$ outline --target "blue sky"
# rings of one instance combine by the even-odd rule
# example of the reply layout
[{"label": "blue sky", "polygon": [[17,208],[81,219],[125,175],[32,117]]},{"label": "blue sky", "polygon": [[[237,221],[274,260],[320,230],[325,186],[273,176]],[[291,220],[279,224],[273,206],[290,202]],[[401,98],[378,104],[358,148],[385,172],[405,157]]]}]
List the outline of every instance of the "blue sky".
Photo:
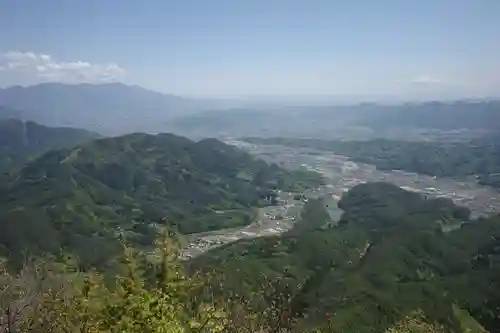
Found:
[{"label": "blue sky", "polygon": [[377,96],[399,96],[403,98],[423,98],[493,96],[500,95],[500,0],[302,0],[43,0],[0,0],[0,86],[48,81],[77,82],[104,82],[116,80],[168,93],[192,96],[305,95]]}]

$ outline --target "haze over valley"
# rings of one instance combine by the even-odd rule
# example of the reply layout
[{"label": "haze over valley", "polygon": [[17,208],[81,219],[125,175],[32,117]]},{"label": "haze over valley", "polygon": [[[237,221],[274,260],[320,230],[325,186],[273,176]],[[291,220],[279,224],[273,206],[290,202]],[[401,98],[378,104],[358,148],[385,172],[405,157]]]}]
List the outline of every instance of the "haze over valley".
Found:
[{"label": "haze over valley", "polygon": [[279,104],[256,103],[245,99],[196,99],[163,94],[138,87],[119,84],[90,85],[86,84],[69,85],[49,83],[26,87],[12,87],[0,90],[0,118],[15,118],[39,123],[48,126],[81,128],[107,135],[117,135],[135,132],[157,133],[170,132],[195,138],[214,137],[258,136],[267,137],[311,137],[331,139],[370,139],[380,137],[419,140],[423,140],[435,137],[460,139],[481,136],[496,130],[500,124],[498,113],[500,101],[494,100],[468,101],[418,102],[393,104],[355,103],[324,105],[293,104],[293,100]]}]

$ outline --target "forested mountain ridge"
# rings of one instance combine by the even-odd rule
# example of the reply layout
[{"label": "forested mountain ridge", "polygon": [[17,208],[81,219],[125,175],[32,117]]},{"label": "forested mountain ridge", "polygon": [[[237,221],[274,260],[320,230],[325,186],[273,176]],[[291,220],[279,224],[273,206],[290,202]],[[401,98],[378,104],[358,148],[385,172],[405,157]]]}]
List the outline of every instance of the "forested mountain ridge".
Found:
[{"label": "forested mountain ridge", "polygon": [[[224,289],[220,292],[240,295],[262,311],[272,304],[280,304],[289,319],[288,325],[298,328],[323,327],[328,332],[387,332],[400,319],[420,309],[429,320],[438,322],[446,328],[442,332],[468,332],[467,324],[468,312],[491,332],[497,332],[498,320],[496,313],[500,298],[500,269],[498,265],[500,240],[500,217],[493,217],[485,220],[466,223],[461,229],[447,233],[443,232],[438,221],[444,216],[452,216],[458,207],[448,201],[425,199],[416,194],[407,192],[393,185],[381,183],[369,183],[353,187],[338,203],[346,211],[340,223],[333,227],[326,227],[315,203],[315,214],[320,226],[298,233],[291,231],[279,236],[239,242],[220,248],[194,259],[192,265],[209,271],[215,269],[222,276]],[[263,284],[268,285],[265,292],[260,291]],[[309,214],[308,224],[314,224]]]},{"label": "forested mountain ridge", "polygon": [[50,150],[73,146],[99,137],[98,133],[89,132],[83,129],[59,127],[61,128],[48,127],[29,121],[23,121],[15,119],[5,119],[0,121],[0,172],[9,168],[21,165],[29,159],[36,157]]},{"label": "forested mountain ridge", "polygon": [[133,243],[150,245],[157,235],[157,227],[161,225],[176,229],[182,233],[190,233],[248,224],[254,218],[254,207],[270,204],[264,198],[278,188],[290,190],[297,184],[321,182],[320,177],[285,171],[276,166],[255,159],[246,153],[214,139],[208,139],[197,142],[170,134],[149,135],[145,134],[133,134],[120,137],[100,139],[69,149],[51,151],[8,174],[5,182],[0,185],[0,250],[17,262],[24,250],[30,253],[57,253],[61,248],[80,257],[83,264],[94,265],[101,264],[116,252],[116,232],[124,232]]}]

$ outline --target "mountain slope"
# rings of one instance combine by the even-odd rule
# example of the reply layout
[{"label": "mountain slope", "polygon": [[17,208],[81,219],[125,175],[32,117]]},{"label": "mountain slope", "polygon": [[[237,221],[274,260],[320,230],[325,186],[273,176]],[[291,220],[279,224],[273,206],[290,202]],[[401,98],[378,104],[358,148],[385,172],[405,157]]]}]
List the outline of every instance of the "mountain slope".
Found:
[{"label": "mountain slope", "polygon": [[430,102],[424,103],[404,104],[396,106],[387,107],[384,113],[369,115],[364,119],[359,119],[358,124],[368,126],[375,129],[396,128],[409,128],[434,129],[446,131],[462,129],[472,129],[497,130],[500,126],[500,101],[480,101],[476,102],[468,101],[457,101],[455,102]]},{"label": "mountain slope", "polygon": [[139,87],[115,83],[98,85],[82,84],[71,85],[56,83],[45,83],[26,87],[15,86],[0,90],[0,106],[5,106],[17,112],[4,112],[0,109],[0,118],[12,117],[32,121],[51,126],[67,126],[83,128],[109,135],[116,135],[134,132],[146,132],[155,133],[168,131],[190,136],[206,137],[227,136],[271,136],[322,137],[326,138],[351,136],[363,138],[373,136],[372,131],[379,132],[407,129],[432,129],[446,131],[462,129],[489,131],[500,128],[500,101],[480,101],[434,102],[391,105],[368,103],[352,105],[310,106],[283,102],[273,106],[253,106],[250,100],[237,100],[194,99],[162,94]]},{"label": "mountain slope", "polygon": [[136,86],[129,86],[117,83],[96,85],[88,84],[78,84],[74,85],[55,83],[46,83],[27,87],[16,86],[0,90],[0,104],[15,110],[19,110],[15,117],[24,120],[30,120],[50,126],[69,126],[83,128],[109,135],[114,135],[135,132],[163,132],[166,124],[172,117],[179,116],[217,106],[216,102],[212,104],[208,101],[189,99],[171,95],[167,95],[152,91]]},{"label": "mountain slope", "polygon": [[[499,327],[495,312],[500,301],[500,268],[499,264],[500,217],[494,217],[481,221],[471,221],[455,232],[443,233],[438,222],[443,217],[452,218],[458,207],[448,201],[425,199],[413,193],[409,193],[393,185],[381,183],[369,183],[353,187],[338,204],[346,211],[338,226],[329,228],[320,227],[300,233],[291,231],[280,236],[250,241],[244,240],[215,250],[195,259],[192,267],[219,271],[224,287],[222,293],[242,295],[256,307],[263,306],[263,311],[278,304],[299,321],[292,324],[301,327],[329,326],[331,332],[384,332],[402,318],[421,309],[425,316],[446,326],[450,332],[465,332],[463,320],[469,313],[488,329]],[[310,218],[300,222],[314,225],[317,221]],[[263,282],[268,286],[263,291]]]},{"label": "mountain slope", "polygon": [[98,134],[75,128],[53,128],[40,125],[30,121],[25,122],[13,119],[0,120],[0,171],[16,166],[20,165],[29,159],[40,155],[50,150],[68,147],[99,137]]},{"label": "mountain slope", "polygon": [[174,227],[184,234],[244,225],[251,222],[255,212],[253,207],[268,204],[264,199],[278,186],[287,186],[293,181],[294,175],[277,167],[255,159],[244,152],[214,139],[208,139],[196,142],[170,134],[151,135],[143,134],[132,134],[120,137],[101,139],[73,148],[49,152],[18,170],[10,173],[7,181],[0,188],[0,246],[16,261],[24,250],[33,253],[47,252],[56,253],[61,247],[81,257],[83,264],[100,264],[114,252],[107,248],[115,246],[116,233],[121,231],[135,244],[151,245],[156,233],[156,228],[164,226]]}]

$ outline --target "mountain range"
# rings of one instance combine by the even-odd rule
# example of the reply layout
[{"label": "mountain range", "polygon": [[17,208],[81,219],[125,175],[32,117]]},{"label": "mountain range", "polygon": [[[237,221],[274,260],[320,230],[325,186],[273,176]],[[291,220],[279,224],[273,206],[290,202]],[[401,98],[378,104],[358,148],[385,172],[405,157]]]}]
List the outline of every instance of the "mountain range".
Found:
[{"label": "mountain range", "polygon": [[169,132],[191,137],[256,136],[320,137],[325,138],[351,137],[360,139],[391,135],[395,131],[404,136],[416,130],[454,131],[464,129],[476,131],[494,131],[500,127],[500,100],[406,103],[386,105],[381,103],[340,104],[301,104],[291,97],[289,102],[272,103],[253,99],[196,99],[164,94],[139,87],[116,83],[96,85],[88,84],[75,84],[45,83],[26,87],[17,86],[0,89],[0,118],[15,118],[34,121],[49,126],[79,127],[106,135],[118,135],[136,132],[146,132],[150,133]]},{"label": "mountain range", "polygon": [[66,126],[83,128],[107,135],[116,135],[134,132],[164,132],[165,124],[174,117],[187,115],[192,113],[217,107],[224,107],[224,102],[199,99],[193,99],[159,93],[136,86],[129,86],[119,83],[102,84],[98,85],[88,84],[77,84],[46,83],[37,85],[24,87],[16,86],[0,89],[0,106],[5,106],[0,112],[0,118],[8,117],[34,121],[49,126]]},{"label": "mountain range", "polygon": [[170,124],[170,129],[188,135],[196,134],[202,136],[224,135],[233,137],[246,136],[274,137],[278,136],[291,137],[369,139],[380,137],[389,137],[396,135],[402,138],[415,136],[422,131],[440,131],[445,132],[458,131],[475,132],[483,134],[497,130],[500,126],[500,101],[458,101],[450,102],[409,103],[394,105],[388,105],[368,103],[354,105],[334,106],[299,106],[277,107],[257,110],[248,108],[216,111],[206,111],[175,119]]}]

